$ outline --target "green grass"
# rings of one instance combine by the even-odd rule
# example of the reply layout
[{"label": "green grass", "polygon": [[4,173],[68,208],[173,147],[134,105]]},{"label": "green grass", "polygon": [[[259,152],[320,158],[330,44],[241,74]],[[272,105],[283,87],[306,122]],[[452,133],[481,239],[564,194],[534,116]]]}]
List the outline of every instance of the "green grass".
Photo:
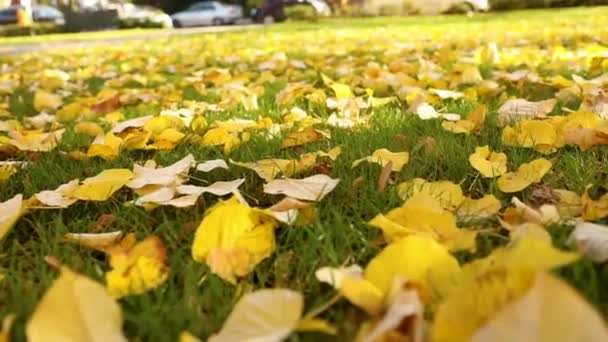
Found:
[{"label": "green grass", "polygon": [[[378,148],[411,152],[409,164],[392,178],[395,184],[417,177],[461,183],[467,195],[494,194],[507,207],[511,197],[498,191],[494,180],[480,179],[467,161],[476,146],[489,145],[494,150],[501,150],[508,154],[511,169],[542,155],[532,150],[503,146],[494,118],[501,99],[489,98],[478,101],[448,100],[444,107],[463,116],[483,102],[489,106],[489,118],[479,136],[462,136],[443,131],[438,121],[421,121],[408,113],[406,104],[393,104],[376,110],[371,126],[353,130],[331,128],[331,139],[290,150],[280,149],[281,137],[269,140],[256,136],[233,152],[229,157],[242,162],[268,158],[297,158],[300,153],[341,146],[344,153],[331,165],[331,175],[341,180],[335,191],[318,204],[319,216],[310,224],[277,229],[277,250],[236,287],[226,283],[192,260],[190,250],[194,234],[184,225],[200,222],[205,209],[218,200],[207,194],[194,207],[185,209],[161,208],[146,213],[142,208],[125,205],[134,196],[124,189],[105,202],[78,202],[66,210],[37,210],[22,217],[0,246],[0,317],[10,313],[18,315],[12,340],[24,341],[24,326],[44,292],[58,275],[43,259],[51,255],[75,270],[101,282],[108,265],[103,254],[61,241],[66,232],[94,232],[96,219],[108,213],[116,218],[110,229],[137,233],[138,239],[157,234],[166,245],[171,273],[167,282],[153,291],[119,300],[125,316],[125,333],[134,341],[173,341],[184,329],[204,338],[217,331],[241,294],[250,288],[287,287],[304,292],[307,310],[322,304],[334,295],[334,291],[315,280],[314,271],[321,266],[357,263],[364,265],[381,250],[371,242],[381,234],[365,222],[401,204],[393,186],[383,193],[376,192],[376,181],[382,169],[378,165],[363,164],[352,170],[351,161],[365,157]],[[205,114],[209,122],[232,117],[247,118],[269,117],[279,122],[281,110],[275,103],[275,95],[287,81],[313,80],[320,89],[319,71],[334,77],[338,68],[350,65],[349,55],[363,60],[341,78],[347,83],[358,81],[369,61],[383,65],[396,55],[416,59],[419,50],[426,59],[436,59],[441,48],[457,52],[457,56],[472,56],[474,49],[495,40],[504,49],[522,48],[524,55],[506,64],[506,69],[515,70],[530,62],[542,76],[558,74],[596,76],[584,57],[552,58],[558,45],[567,50],[607,49],[594,43],[608,40],[608,7],[554,11],[532,11],[477,15],[472,18],[454,16],[325,20],[315,24],[291,23],[251,32],[167,38],[46,54],[46,60],[39,55],[6,57],[2,61],[16,68],[11,77],[21,75],[24,83],[20,94],[0,96],[13,116],[19,118],[34,114],[29,86],[35,83],[42,69],[58,68],[87,75],[71,99],[92,96],[109,84],[96,77],[116,67],[130,65],[132,69],[118,74],[165,74],[166,83],[148,85],[153,92],[168,84],[187,98],[215,102],[222,99],[210,87],[205,95],[182,83],[193,72],[214,66],[250,71],[277,51],[285,52],[288,57],[304,60],[313,67],[302,73],[276,72],[277,80],[263,85],[265,93],[259,97],[260,110],[249,112],[238,106],[225,112]],[[199,160],[223,157],[221,150],[186,143],[170,152],[124,152],[115,160],[74,161],[60,152],[86,147],[90,140],[71,132],[70,125],[58,149],[38,156],[20,152],[12,158],[32,161],[0,187],[0,201],[21,193],[28,197],[76,178],[83,179],[109,168],[132,168],[133,163],[152,159],[165,166],[191,153]],[[550,156],[558,162],[542,182],[548,186],[582,192],[588,183],[607,184],[608,147],[600,147],[587,152],[567,147]],[[608,315],[608,268],[582,260],[556,271],[603,313]],[[262,182],[254,173],[234,166],[227,170],[193,174],[209,182],[246,177],[242,192],[252,205],[265,207],[280,198],[262,193]],[[353,338],[364,315],[342,300],[322,316],[340,327],[339,341]],[[506,241],[489,234],[480,234],[476,254],[459,253],[461,261],[483,256]],[[509,87],[508,94],[532,99],[553,97],[556,89]],[[162,103],[131,105],[121,109],[128,118],[157,112]],[[556,245],[568,249],[573,247],[566,241],[572,226],[564,225],[550,229]],[[429,135],[438,142],[439,157],[420,149],[414,149],[418,142]],[[58,35],[47,39],[86,39],[107,37],[115,33],[90,33],[79,35]],[[312,334],[293,335],[289,341],[315,341],[333,338]],[[48,41],[43,37],[0,39],[0,44]],[[242,66],[231,65],[220,57],[237,55],[243,58]],[[323,118],[329,114],[325,109],[311,105],[308,113]],[[354,194],[350,186],[357,177],[364,177],[363,185]],[[488,74],[498,67],[491,65],[479,66]],[[519,195],[525,202],[530,197],[530,188]],[[441,66],[448,70],[455,61],[453,57]],[[167,64],[176,68],[174,76],[166,73]],[[160,62],[144,68],[152,56]],[[395,50],[396,42],[404,46],[401,52]],[[125,82],[132,89],[143,85]],[[406,143],[396,135],[407,136]],[[166,93],[155,97],[161,101]]]}]

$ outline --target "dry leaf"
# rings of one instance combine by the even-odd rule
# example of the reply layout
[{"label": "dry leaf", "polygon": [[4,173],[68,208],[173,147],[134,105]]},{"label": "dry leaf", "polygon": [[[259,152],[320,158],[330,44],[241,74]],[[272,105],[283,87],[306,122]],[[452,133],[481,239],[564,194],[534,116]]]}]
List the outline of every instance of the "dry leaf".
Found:
[{"label": "dry leaf", "polygon": [[469,162],[484,178],[491,178],[500,176],[507,172],[507,156],[503,153],[491,152],[488,146],[477,147],[474,153],[469,156]]},{"label": "dry leaf", "polygon": [[380,192],[384,192],[385,189],[390,179],[390,176],[392,172],[393,166],[393,162],[389,161],[383,168],[381,173],[378,178],[377,185],[377,191]]},{"label": "dry leaf", "polygon": [[545,118],[553,109],[557,103],[557,99],[553,99],[536,102],[532,102],[522,99],[510,99],[497,110],[499,114],[498,119],[499,124],[503,125],[523,119]]},{"label": "dry leaf", "polygon": [[605,263],[608,259],[608,226],[586,222],[581,221],[577,223],[569,238],[576,243],[578,251],[593,261],[599,263]]},{"label": "dry leaf", "polygon": [[75,342],[89,341],[94,342],[117,342],[128,341],[122,332],[123,320],[120,307],[108,294],[103,286],[86,277],[78,274],[66,268],[61,268],[61,274],[46,292],[38,304],[26,327],[27,341],[38,342],[56,341]]},{"label": "dry leaf", "polygon": [[320,201],[327,195],[332,192],[339,182],[339,179],[335,179],[323,174],[319,174],[302,179],[286,179],[274,180],[264,185],[264,192],[270,194],[277,195],[281,194],[296,199],[311,201]]},{"label": "dry leaf", "polygon": [[547,172],[551,169],[552,164],[548,159],[540,158],[521,165],[516,172],[511,172],[503,174],[497,181],[497,185],[500,191],[507,193],[512,193],[521,191],[534,183],[539,183]]},{"label": "dry leaf", "polygon": [[290,134],[281,144],[281,148],[287,148],[299,146],[310,143],[319,141],[328,137],[327,133],[323,132],[312,127],[308,126],[301,130]]},{"label": "dry leaf", "polygon": [[409,159],[409,152],[392,152],[387,149],[378,149],[369,156],[364,158],[353,161],[352,166],[353,168],[359,165],[361,162],[366,161],[372,163],[376,163],[384,167],[390,162],[392,166],[391,170],[394,172],[398,172],[408,163]]},{"label": "dry leaf", "polygon": [[554,276],[543,273],[539,273],[528,291],[521,297],[515,300],[497,313],[468,340],[472,342],[506,342],[521,341],[554,342],[579,341],[599,342],[608,340],[608,329],[604,320],[599,313],[569,286]]},{"label": "dry leaf", "polygon": [[19,194],[6,201],[0,203],[0,242],[8,233],[12,228],[23,213],[23,196]]}]

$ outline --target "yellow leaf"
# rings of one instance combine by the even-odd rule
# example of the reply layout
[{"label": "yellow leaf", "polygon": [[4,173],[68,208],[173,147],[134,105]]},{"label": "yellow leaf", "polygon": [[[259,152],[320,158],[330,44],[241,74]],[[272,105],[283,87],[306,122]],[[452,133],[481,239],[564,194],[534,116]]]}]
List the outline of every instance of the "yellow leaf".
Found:
[{"label": "yellow leaf", "polygon": [[37,90],[34,95],[34,109],[39,112],[47,110],[48,111],[54,111],[62,105],[62,100],[60,96],[51,93],[43,90]]},{"label": "yellow leaf", "polygon": [[168,277],[169,269],[166,263],[166,250],[164,245],[158,237],[153,236],[145,239],[137,243],[133,246],[127,246],[117,245],[109,249],[111,270],[105,274],[108,291],[112,296],[118,298],[130,295],[140,294],[157,287],[164,283]]},{"label": "yellow leaf", "polygon": [[12,228],[23,213],[23,196],[19,194],[6,201],[0,203],[0,241],[5,237]]},{"label": "yellow leaf", "polygon": [[463,229],[459,229],[456,225],[456,219],[453,214],[442,208],[438,200],[424,193],[420,193],[411,197],[402,207],[396,208],[390,211],[385,215],[379,214],[369,222],[369,224],[382,230],[385,238],[388,242],[397,241],[411,235],[423,236],[431,238],[446,246],[451,250],[475,250],[475,244],[476,232]]},{"label": "yellow leaf", "polygon": [[375,151],[370,156],[360,159],[353,161],[352,166],[353,168],[360,164],[361,162],[366,161],[372,163],[376,163],[384,167],[388,162],[392,162],[392,172],[398,172],[408,163],[409,157],[409,152],[392,152],[387,149],[382,148]]},{"label": "yellow leaf", "polygon": [[66,268],[62,268],[61,274],[43,296],[26,326],[27,341],[38,342],[56,341],[75,342],[89,341],[94,342],[117,342],[128,341],[121,331],[123,322],[120,306],[112,299],[101,285]]},{"label": "yellow leaf", "polygon": [[1,184],[7,180],[14,174],[17,172],[17,168],[13,165],[9,164],[0,164],[0,184]]},{"label": "yellow leaf", "polygon": [[238,301],[233,310],[224,323],[220,332],[210,337],[207,342],[263,341],[268,342],[280,342],[287,338],[296,328],[300,320],[304,304],[303,296],[299,293],[288,289],[262,289],[245,295]]},{"label": "yellow leaf", "polygon": [[108,132],[103,136],[98,136],[89,147],[87,153],[87,157],[91,158],[97,156],[101,157],[104,159],[109,160],[118,157],[123,141],[121,138],[115,136],[112,132]]},{"label": "yellow leaf", "polygon": [[192,247],[192,258],[198,262],[206,262],[213,272],[225,280],[235,284],[237,276],[244,276],[253,270],[255,266],[272,253],[274,249],[274,229],[277,225],[276,219],[263,211],[240,203],[237,198],[234,197],[226,201],[221,202],[207,210],[206,214],[196,232]]},{"label": "yellow leaf", "polygon": [[133,173],[127,169],[110,169],[103,171],[96,176],[85,179],[82,183],[73,193],[73,197],[83,200],[94,201],[104,201],[111,197],[114,193],[124,186],[133,177]]},{"label": "yellow leaf", "polygon": [[346,84],[341,83],[333,82],[330,86],[334,92],[338,100],[351,98],[355,97],[350,87]]},{"label": "yellow leaf", "polygon": [[10,342],[10,333],[12,325],[16,317],[14,314],[9,314],[4,317],[2,321],[2,325],[0,331],[0,342]]},{"label": "yellow leaf", "polygon": [[608,340],[608,330],[603,317],[574,290],[563,282],[552,275],[541,273],[536,278],[530,289],[522,296],[510,303],[497,313],[468,340],[474,342],[506,342],[521,341],[554,342],[580,341],[599,342]]},{"label": "yellow leaf", "polygon": [[369,262],[364,272],[364,279],[370,282],[383,294],[387,295],[396,277],[401,277],[415,286],[419,291],[422,298],[428,298],[434,303],[448,295],[458,283],[462,274],[458,262],[448,251],[445,247],[428,237],[410,236],[388,246]]},{"label": "yellow leaf", "polygon": [[488,146],[477,147],[474,153],[469,156],[469,161],[472,167],[479,171],[482,176],[486,178],[491,178],[500,176],[507,172],[507,156],[503,153],[491,152]]},{"label": "yellow leaf", "polygon": [[231,160],[229,161],[233,164],[242,167],[247,168],[256,172],[258,176],[266,181],[270,181],[280,174],[282,174],[288,177],[294,174],[296,169],[297,162],[296,160],[278,159],[266,159],[264,160],[260,160],[253,162],[238,162]]},{"label": "yellow leaf", "polygon": [[178,342],[201,342],[203,341],[188,332],[184,331],[180,333],[178,340]]},{"label": "yellow leaf", "polygon": [[540,182],[544,176],[552,167],[552,163],[548,160],[543,158],[539,158],[527,163],[521,165],[516,172],[511,172],[503,174],[497,181],[497,185],[500,191],[507,193],[511,193],[518,192],[523,190],[532,184]]},{"label": "yellow leaf", "polygon": [[398,185],[398,193],[401,199],[405,200],[408,198],[417,194],[425,194],[439,200],[442,206],[447,209],[453,209],[461,205],[465,199],[460,186],[449,181],[428,182],[425,180],[420,178],[416,178]]},{"label": "yellow leaf", "polygon": [[542,153],[546,154],[555,152],[557,148],[563,146],[563,139],[558,134],[554,126],[550,123],[546,121],[534,120],[524,120],[513,126],[507,126],[503,129],[502,138],[503,143],[510,146],[515,146],[529,148],[533,148]]},{"label": "yellow leaf", "polygon": [[346,277],[341,281],[340,293],[353,304],[365,310],[369,315],[377,315],[382,311],[384,304],[384,298],[386,294],[382,292],[379,288],[366,279]]},{"label": "yellow leaf", "polygon": [[281,145],[282,149],[299,146],[310,143],[319,141],[326,138],[327,134],[310,126],[308,126],[301,130],[290,134],[283,141]]},{"label": "yellow leaf", "polygon": [[96,137],[104,134],[104,131],[102,127],[96,123],[88,121],[78,122],[74,127],[74,132],[79,134],[83,134],[92,137]]},{"label": "yellow leaf", "polygon": [[472,278],[458,289],[440,305],[434,319],[432,330],[432,342],[468,342],[472,335],[500,310],[505,307],[512,301],[522,296],[532,285],[534,281],[534,272],[524,269],[514,269],[496,268],[480,275],[476,278]]},{"label": "yellow leaf", "polygon": [[574,192],[563,189],[553,189],[553,191],[557,196],[557,201],[556,205],[560,216],[565,217],[575,217],[581,215],[582,209],[582,205],[581,196]]},{"label": "yellow leaf", "polygon": [[462,205],[458,208],[457,215],[464,218],[487,218],[491,217],[495,215],[500,211],[501,207],[501,203],[495,196],[491,195],[486,195],[479,199],[466,198]]},{"label": "yellow leaf", "polygon": [[587,190],[582,194],[581,198],[582,212],[582,217],[584,220],[591,221],[601,219],[608,216],[608,193],[601,196],[596,200],[593,200],[589,194],[589,189],[585,189]]}]

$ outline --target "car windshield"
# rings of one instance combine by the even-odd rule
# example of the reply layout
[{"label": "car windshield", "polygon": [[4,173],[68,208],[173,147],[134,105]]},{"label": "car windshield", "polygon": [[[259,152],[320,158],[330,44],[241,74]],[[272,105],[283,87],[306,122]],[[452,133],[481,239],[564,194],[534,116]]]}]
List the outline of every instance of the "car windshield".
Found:
[{"label": "car windshield", "polygon": [[192,5],[187,9],[190,11],[195,11],[214,10],[215,8],[214,3],[210,2],[200,2]]}]

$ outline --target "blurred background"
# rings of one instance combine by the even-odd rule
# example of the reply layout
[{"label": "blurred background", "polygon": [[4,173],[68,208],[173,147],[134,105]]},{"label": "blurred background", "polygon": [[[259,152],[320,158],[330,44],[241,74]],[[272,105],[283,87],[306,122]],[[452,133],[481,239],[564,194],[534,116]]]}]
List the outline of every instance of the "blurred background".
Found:
[{"label": "blurred background", "polygon": [[269,24],[285,21],[316,21],[328,17],[346,17],[444,14],[462,14],[473,15],[477,12],[510,10],[514,9],[583,6],[608,4],[608,0],[223,0],[219,1],[181,0],[0,0],[0,36],[38,35],[50,33],[101,30],[128,28],[174,28],[208,26],[256,24]]}]

